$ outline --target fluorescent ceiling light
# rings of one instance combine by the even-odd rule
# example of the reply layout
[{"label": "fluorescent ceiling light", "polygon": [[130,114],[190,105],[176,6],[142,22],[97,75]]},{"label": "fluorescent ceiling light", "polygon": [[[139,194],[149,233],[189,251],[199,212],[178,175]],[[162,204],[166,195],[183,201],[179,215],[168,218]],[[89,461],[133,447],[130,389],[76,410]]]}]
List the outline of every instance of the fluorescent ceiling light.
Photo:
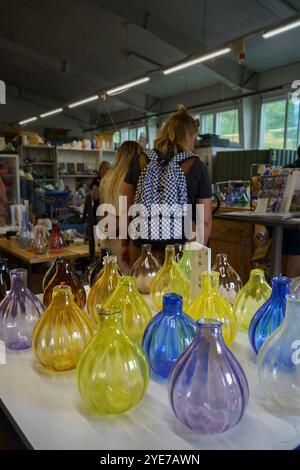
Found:
[{"label": "fluorescent ceiling light", "polygon": [[298,21],[293,22],[281,27],[279,27],[275,29],[263,34],[263,38],[267,39],[276,35],[278,35],[285,32],[298,27],[300,26],[300,20],[296,20]]},{"label": "fluorescent ceiling light", "polygon": [[149,77],[146,77],[139,79],[120,86],[107,91],[106,94],[108,95],[112,95],[120,93],[126,91],[131,88],[140,84],[148,82],[150,79]]},{"label": "fluorescent ceiling light", "polygon": [[37,120],[37,117],[32,117],[34,118],[31,118],[24,120],[20,122],[19,121],[19,125],[24,125],[26,124]]},{"label": "fluorescent ceiling light", "polygon": [[77,107],[90,102],[95,101],[98,99],[99,99],[99,95],[95,95],[80,101],[69,105],[68,107],[72,109],[73,108]]},{"label": "fluorescent ceiling light", "polygon": [[222,55],[224,55],[230,52],[231,48],[228,47],[211,53],[182,63],[170,68],[163,71],[164,74],[167,75],[177,71],[194,65]]},{"label": "fluorescent ceiling light", "polygon": [[63,112],[63,108],[58,108],[60,109],[56,109],[54,110],[40,115],[41,118],[45,118],[49,116],[50,116]]}]

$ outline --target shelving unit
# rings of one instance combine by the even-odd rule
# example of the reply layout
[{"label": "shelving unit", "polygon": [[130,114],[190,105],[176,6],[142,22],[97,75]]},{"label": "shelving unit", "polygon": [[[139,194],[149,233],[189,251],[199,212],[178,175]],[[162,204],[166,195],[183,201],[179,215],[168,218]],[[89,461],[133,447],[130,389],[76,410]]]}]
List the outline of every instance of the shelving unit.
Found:
[{"label": "shelving unit", "polygon": [[10,224],[10,206],[16,204],[20,204],[20,180],[19,173],[18,154],[0,154],[0,176],[2,184],[4,185],[5,191],[6,202],[0,201],[0,225]]},{"label": "shelving unit", "polygon": [[21,159],[21,165],[31,167],[36,173],[35,181],[43,181],[47,183],[53,182],[57,180],[57,165],[56,148],[53,146],[44,146],[22,145],[19,150],[19,152]]}]

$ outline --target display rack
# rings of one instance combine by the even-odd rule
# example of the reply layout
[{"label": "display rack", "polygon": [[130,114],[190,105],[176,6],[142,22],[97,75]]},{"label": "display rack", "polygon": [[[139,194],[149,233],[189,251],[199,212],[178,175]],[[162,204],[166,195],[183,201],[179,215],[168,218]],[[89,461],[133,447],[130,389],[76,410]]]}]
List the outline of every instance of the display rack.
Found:
[{"label": "display rack", "polygon": [[33,169],[34,175],[34,180],[39,182],[42,181],[46,183],[54,183],[57,179],[57,165],[56,148],[53,146],[47,146],[21,145],[19,151],[21,159],[21,166]]}]

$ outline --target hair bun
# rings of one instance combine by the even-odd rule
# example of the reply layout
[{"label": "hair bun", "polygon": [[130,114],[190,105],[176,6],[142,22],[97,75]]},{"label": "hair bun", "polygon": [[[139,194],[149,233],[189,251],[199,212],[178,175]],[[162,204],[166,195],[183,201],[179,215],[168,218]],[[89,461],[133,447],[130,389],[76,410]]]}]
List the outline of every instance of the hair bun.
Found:
[{"label": "hair bun", "polygon": [[182,104],[178,104],[177,108],[177,112],[180,113],[184,113],[184,114],[188,113],[188,111],[186,107]]}]

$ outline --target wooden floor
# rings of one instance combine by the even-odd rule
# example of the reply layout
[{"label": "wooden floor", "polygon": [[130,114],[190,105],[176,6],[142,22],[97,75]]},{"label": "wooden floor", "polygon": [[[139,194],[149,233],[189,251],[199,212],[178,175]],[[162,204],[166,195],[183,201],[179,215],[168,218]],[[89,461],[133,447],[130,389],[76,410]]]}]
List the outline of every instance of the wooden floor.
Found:
[{"label": "wooden floor", "polygon": [[26,450],[26,448],[19,437],[9,422],[2,410],[0,408],[0,450]]}]

